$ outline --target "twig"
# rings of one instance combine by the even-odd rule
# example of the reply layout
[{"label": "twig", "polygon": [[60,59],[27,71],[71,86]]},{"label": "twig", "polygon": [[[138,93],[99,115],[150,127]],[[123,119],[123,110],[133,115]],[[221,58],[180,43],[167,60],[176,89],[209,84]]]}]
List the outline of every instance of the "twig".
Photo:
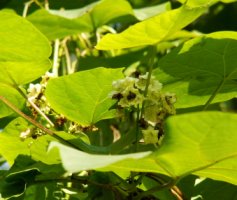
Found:
[{"label": "twig", "polygon": [[27,100],[32,107],[47,121],[53,128],[54,126],[54,125],[52,121],[45,115],[46,114],[42,112],[38,106],[37,108],[37,105],[33,102],[31,98],[27,98]]},{"label": "twig", "polygon": [[65,54],[66,62],[67,70],[68,74],[69,74],[73,73],[71,60],[69,52],[67,45],[68,38],[67,38],[62,42]]},{"label": "twig", "polygon": [[36,104],[32,101],[32,99],[27,97],[22,91],[16,84],[16,83],[14,84],[17,86],[13,87],[17,89],[17,90],[29,103],[44,119],[53,127],[54,127],[54,125],[52,121],[39,109],[41,108],[38,108]]},{"label": "twig", "polygon": [[[156,46],[151,46],[148,53],[149,61],[148,63],[149,67],[148,75],[146,84],[144,94],[145,99],[148,93],[148,88],[150,84],[150,80],[152,75],[152,71],[154,66],[154,62],[156,53]],[[145,100],[142,105],[141,113],[140,117],[142,117],[144,113]]]},{"label": "twig", "polygon": [[218,93],[222,88],[225,82],[225,81],[224,77],[223,79],[219,84],[208,100],[204,106],[203,111],[205,111],[211,103]]},{"label": "twig", "polygon": [[59,141],[61,141],[63,143],[80,150],[77,146],[71,143],[66,140],[65,140],[53,132],[52,130],[48,129],[30,117],[26,115],[26,114],[22,112],[14,105],[5,98],[6,97],[0,96],[0,101],[1,101],[5,104],[15,112],[18,114],[33,125],[38,128],[42,130],[46,133],[50,135]]},{"label": "twig", "polygon": [[54,42],[54,49],[53,58],[53,62],[52,71],[53,75],[57,77],[58,76],[58,72],[59,62],[58,64],[59,50],[60,43],[59,39],[56,39]]},{"label": "twig", "polygon": [[30,1],[25,3],[24,5],[23,14],[22,12],[22,17],[26,18],[28,11],[28,10],[30,6],[33,2],[32,0]]}]

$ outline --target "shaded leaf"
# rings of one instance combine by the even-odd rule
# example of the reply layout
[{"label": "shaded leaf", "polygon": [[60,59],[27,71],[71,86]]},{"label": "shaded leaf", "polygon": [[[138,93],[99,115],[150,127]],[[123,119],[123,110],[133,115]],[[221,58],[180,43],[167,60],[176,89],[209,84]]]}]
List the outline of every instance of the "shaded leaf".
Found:
[{"label": "shaded leaf", "polygon": [[[9,171],[5,174],[5,178],[0,187],[0,191],[4,197],[13,197],[19,196],[24,199],[28,199],[32,196],[32,199],[42,199],[44,196],[50,199],[49,196],[53,197],[52,196],[53,191],[52,190],[58,188],[56,187],[57,181],[50,181],[62,176],[63,173],[64,175],[64,171],[60,165],[47,165],[41,162],[37,162],[33,160],[28,156],[20,155],[16,159],[14,164]],[[37,188],[39,191],[35,192],[35,196],[37,194],[37,198],[33,198],[32,190],[34,191],[35,188]],[[31,184],[38,180],[37,184]],[[49,186],[53,186],[54,185],[53,189]],[[40,179],[37,177],[40,176]],[[40,191],[41,194],[38,193]],[[50,198],[53,199],[55,198]]]},{"label": "shaded leaf", "polygon": [[193,188],[193,197],[197,196],[201,197],[196,199],[198,200],[200,199],[214,200],[218,199],[229,200],[236,200],[237,198],[237,189],[236,185],[234,185],[227,183],[219,181],[215,181],[210,179],[207,179],[202,181]]},{"label": "shaded leaf", "polygon": [[137,63],[145,58],[144,51],[145,53],[146,49],[141,49],[143,50],[140,50],[113,57],[103,58],[105,57],[98,57],[90,56],[82,57],[80,58],[80,62],[78,68],[79,71],[86,70],[103,66],[103,67],[110,68],[119,68],[123,67],[126,68],[130,66],[135,63]]},{"label": "shaded leaf", "polygon": [[236,96],[237,94],[235,89],[237,85],[236,81],[237,75],[237,65],[236,67],[237,58],[234,53],[237,49],[237,32],[216,32],[211,34],[190,40],[181,47],[175,49],[170,53],[161,59],[158,64],[159,65],[159,69],[154,70],[154,73],[159,80],[164,84],[164,90],[176,93],[178,100],[176,104],[176,108],[181,108],[204,105],[213,94],[215,98],[214,97],[213,103],[228,100]]},{"label": "shaded leaf", "polygon": [[207,6],[210,6],[218,2],[230,3],[235,2],[237,1],[235,0],[187,0],[189,1],[183,0],[179,0],[179,2],[184,3],[189,7],[192,8]]},{"label": "shaded leaf", "polygon": [[71,75],[61,77],[50,80],[47,86],[46,91],[46,97],[53,109],[58,112],[62,114],[71,120],[76,122],[84,126],[88,126],[94,124],[100,120],[105,119],[112,118],[116,116],[116,110],[109,110],[114,103],[109,97],[109,93],[111,92],[112,88],[112,81],[118,79],[122,78],[122,69],[107,69],[102,67],[94,69],[75,73]]},{"label": "shaded leaf", "polygon": [[118,49],[133,47],[156,44],[163,41],[167,39],[171,36],[176,32],[180,30],[189,24],[197,18],[206,10],[205,8],[189,9],[184,6],[180,7],[180,8],[165,12],[161,14],[148,19],[134,25],[130,27],[121,33],[119,34],[108,34],[103,37],[97,45],[96,48],[101,50]]}]

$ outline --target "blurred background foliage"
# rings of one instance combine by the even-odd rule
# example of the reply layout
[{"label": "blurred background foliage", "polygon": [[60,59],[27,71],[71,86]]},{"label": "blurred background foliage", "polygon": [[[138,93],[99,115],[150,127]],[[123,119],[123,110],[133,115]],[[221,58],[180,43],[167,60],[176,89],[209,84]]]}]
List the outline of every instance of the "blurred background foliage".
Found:
[{"label": "blurred background foliage", "polygon": [[[237,25],[236,21],[237,17],[237,3],[227,4],[219,3],[212,6],[207,13],[186,28],[190,30],[197,30],[201,32],[208,33],[220,30],[237,30]],[[60,0],[48,0],[51,9],[74,9],[83,7],[91,3],[96,2],[95,0],[66,0],[68,1]],[[171,2],[173,7],[179,6],[179,3],[175,0],[168,1],[162,0],[128,0],[133,8],[139,8],[148,7],[160,4],[166,2]],[[19,14],[23,13],[22,12],[24,7],[24,3],[28,2],[28,0],[0,0],[0,9],[6,8],[13,9]],[[29,14],[40,7],[34,4],[30,7]]]}]

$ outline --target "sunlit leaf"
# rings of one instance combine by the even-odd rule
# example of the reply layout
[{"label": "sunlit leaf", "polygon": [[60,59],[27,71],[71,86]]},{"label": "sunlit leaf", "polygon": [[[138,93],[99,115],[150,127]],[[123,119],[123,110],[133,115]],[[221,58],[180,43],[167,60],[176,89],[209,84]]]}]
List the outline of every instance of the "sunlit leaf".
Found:
[{"label": "sunlit leaf", "polygon": [[[87,169],[95,169],[99,168],[106,171],[137,171],[162,173],[176,179],[192,174],[200,176],[208,177],[213,179],[225,181],[233,184],[237,184],[237,175],[236,170],[237,164],[236,159],[237,155],[236,148],[236,136],[235,132],[237,127],[236,123],[237,117],[235,114],[231,114],[218,112],[202,112],[177,116],[169,118],[166,124],[165,129],[166,135],[161,147],[151,155],[147,152],[136,154],[131,154],[112,156],[92,155],[84,153],[57,143],[51,143],[50,148],[57,147],[59,149],[63,165],[65,169],[71,172],[76,172]],[[136,157],[138,160],[131,159]]]},{"label": "sunlit leaf", "polygon": [[50,80],[47,86],[46,91],[46,97],[53,109],[59,113],[60,113],[72,120],[84,126],[88,126],[94,124],[100,120],[105,119],[112,118],[116,116],[115,110],[110,110],[110,107],[115,103],[109,98],[109,94],[112,90],[112,84],[113,80],[119,79],[123,77],[121,68],[117,69],[108,69],[100,67],[92,70],[88,70],[80,72],[75,73],[71,75],[61,77]]},{"label": "sunlit leaf", "polygon": [[46,154],[47,147],[50,141],[55,140],[52,137],[47,135],[40,137],[35,140],[31,138],[29,138],[24,141],[20,140],[20,135],[21,133],[26,131],[29,127],[29,125],[24,119],[20,118],[16,118],[16,119],[12,121],[4,128],[3,132],[0,133],[0,154],[4,155],[5,159],[7,160],[9,164],[13,164],[14,160],[19,154],[26,155],[31,155],[33,159],[43,161],[41,162],[50,163],[56,163],[58,162],[58,158],[54,153],[51,155]]},{"label": "sunlit leaf", "polygon": [[156,44],[165,40],[176,32],[180,30],[189,24],[201,15],[206,9],[206,8],[189,9],[185,6],[180,7],[180,8],[165,12],[161,14],[148,19],[138,23],[130,27],[121,33],[119,34],[108,34],[103,37],[101,41],[97,44],[96,48],[101,50],[118,49],[133,47]]},{"label": "sunlit leaf", "polygon": [[[0,96],[4,97],[6,99],[16,106],[16,107],[21,108],[23,107],[25,100],[19,93],[16,89],[8,85],[1,83],[0,84]],[[14,113],[12,110],[1,101],[0,102],[0,118],[10,115]]]},{"label": "sunlit leaf", "polygon": [[50,63],[48,58],[51,53],[51,48],[49,43],[47,39],[30,23],[26,20],[19,16],[11,12],[5,11],[0,11],[0,36],[1,40],[0,45],[0,82],[7,83],[12,85],[17,84],[23,84],[28,83],[34,80],[44,74],[50,67]]}]

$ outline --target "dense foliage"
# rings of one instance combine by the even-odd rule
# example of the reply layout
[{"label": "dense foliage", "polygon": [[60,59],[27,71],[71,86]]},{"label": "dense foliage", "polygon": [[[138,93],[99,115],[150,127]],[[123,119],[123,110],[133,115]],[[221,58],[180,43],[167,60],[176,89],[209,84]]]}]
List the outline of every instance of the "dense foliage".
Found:
[{"label": "dense foliage", "polygon": [[236,0],[181,0],[175,1],[147,0],[108,0],[92,1],[72,0],[68,1],[38,0],[24,1],[1,1],[0,20],[0,139],[0,199],[49,199],[92,200],[90,199],[126,200],[173,200],[197,199],[214,200],[219,199],[230,200],[237,199],[237,133],[236,97],[237,93],[237,27],[236,22],[237,4]]}]

